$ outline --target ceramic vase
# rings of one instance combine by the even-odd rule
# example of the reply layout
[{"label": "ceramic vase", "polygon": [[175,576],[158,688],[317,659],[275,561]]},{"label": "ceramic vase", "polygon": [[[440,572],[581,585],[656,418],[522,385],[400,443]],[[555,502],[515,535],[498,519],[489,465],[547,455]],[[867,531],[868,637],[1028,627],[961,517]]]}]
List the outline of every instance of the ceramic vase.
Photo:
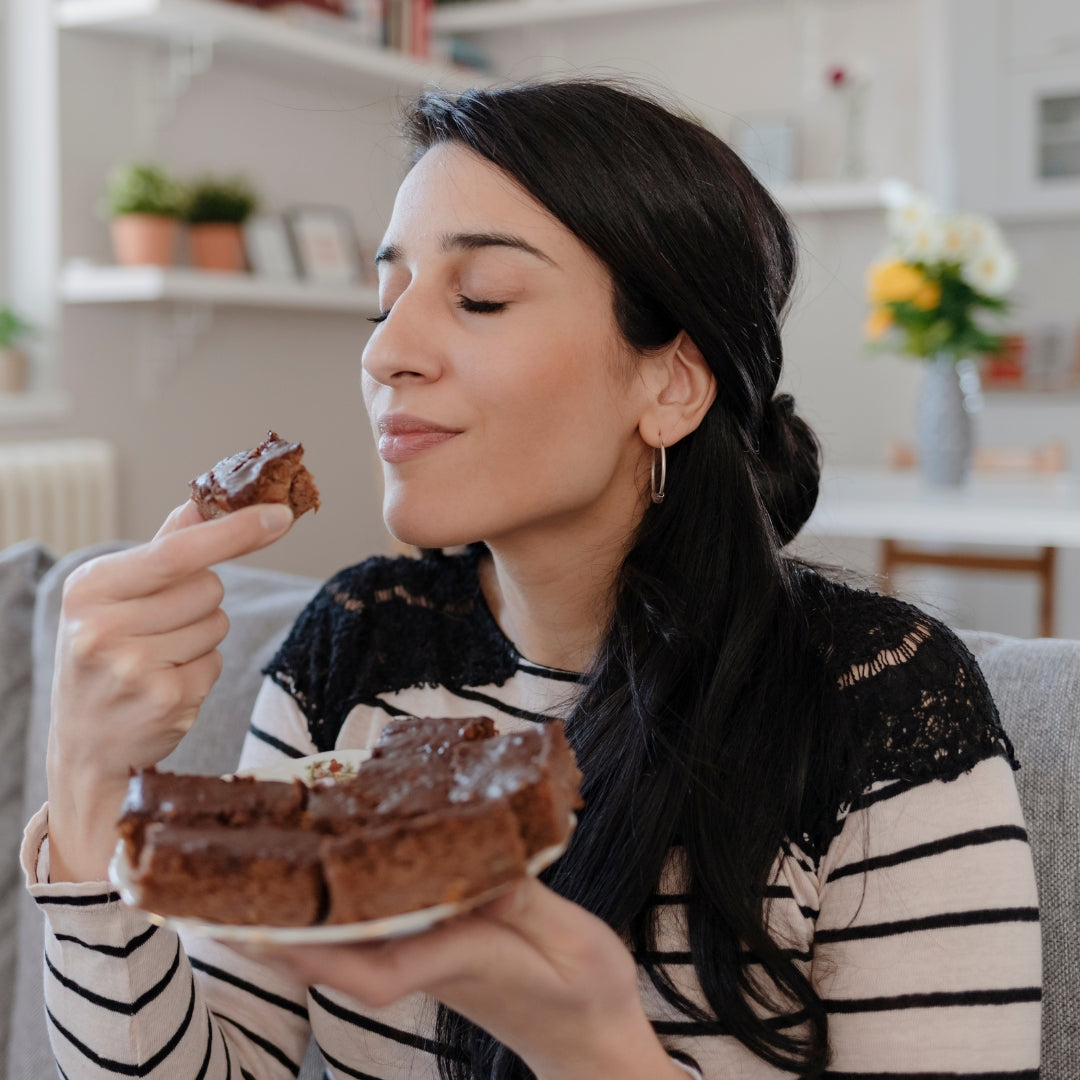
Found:
[{"label": "ceramic vase", "polygon": [[29,364],[26,354],[14,347],[0,348],[0,394],[16,394],[25,392],[28,387]]},{"label": "ceramic vase", "polygon": [[978,371],[971,361],[958,361],[949,353],[939,353],[926,361],[918,407],[917,428],[917,455],[921,474],[928,484],[941,487],[963,486],[970,474],[975,442],[975,417],[981,405]]},{"label": "ceramic vase", "polygon": [[126,214],[115,217],[111,223],[111,234],[116,262],[123,266],[149,265],[170,266],[174,261],[174,253],[179,230],[179,223],[176,218],[146,214]]},{"label": "ceramic vase", "polygon": [[242,230],[239,225],[222,223],[207,223],[189,226],[188,235],[192,261],[197,268],[210,271],[235,273],[243,271],[246,267],[245,250]]}]

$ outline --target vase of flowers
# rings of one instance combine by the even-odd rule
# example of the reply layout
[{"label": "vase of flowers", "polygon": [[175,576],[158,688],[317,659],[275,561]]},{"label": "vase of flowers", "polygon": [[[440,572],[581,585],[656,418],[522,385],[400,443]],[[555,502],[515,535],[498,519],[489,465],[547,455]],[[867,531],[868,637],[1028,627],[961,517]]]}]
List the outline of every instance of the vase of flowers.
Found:
[{"label": "vase of flowers", "polygon": [[974,417],[980,405],[979,380],[974,358],[999,353],[1005,346],[1004,336],[985,328],[983,318],[1003,315],[1009,308],[1007,297],[1017,277],[1017,262],[994,222],[980,215],[944,213],[929,200],[902,187],[889,192],[888,247],[868,270],[867,294],[871,309],[864,332],[873,345],[925,360],[917,426],[917,456],[923,476],[930,484],[952,486],[962,484],[969,474],[975,440]]}]

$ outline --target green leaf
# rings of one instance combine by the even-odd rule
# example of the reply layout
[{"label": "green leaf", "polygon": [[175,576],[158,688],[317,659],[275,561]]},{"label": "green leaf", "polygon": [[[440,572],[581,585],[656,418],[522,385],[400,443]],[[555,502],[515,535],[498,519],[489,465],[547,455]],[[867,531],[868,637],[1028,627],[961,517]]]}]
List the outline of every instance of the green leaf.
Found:
[{"label": "green leaf", "polygon": [[131,164],[115,169],[109,178],[106,203],[108,215],[143,214],[178,218],[183,216],[188,202],[188,193],[183,184],[169,176],[161,167],[150,164]]},{"label": "green leaf", "polygon": [[204,177],[192,185],[189,203],[184,217],[189,224],[227,223],[232,224],[242,224],[258,206],[258,198],[251,184],[241,176],[227,178]]},{"label": "green leaf", "polygon": [[5,349],[13,347],[20,341],[33,334],[33,327],[22,319],[8,306],[0,306],[0,349]]}]

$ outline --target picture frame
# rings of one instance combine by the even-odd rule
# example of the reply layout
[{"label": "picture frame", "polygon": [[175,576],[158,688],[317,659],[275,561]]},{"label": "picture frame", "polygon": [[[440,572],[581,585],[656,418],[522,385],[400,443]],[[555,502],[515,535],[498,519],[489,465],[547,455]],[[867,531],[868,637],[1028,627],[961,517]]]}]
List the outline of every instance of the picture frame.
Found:
[{"label": "picture frame", "polygon": [[345,209],[334,206],[300,206],[290,210],[286,216],[294,252],[302,277],[313,282],[346,285],[359,283],[362,278],[358,241],[351,217]]},{"label": "picture frame", "polygon": [[272,280],[283,281],[296,281],[300,275],[287,222],[282,215],[264,215],[251,217],[243,226],[244,241],[248,262],[253,274]]}]

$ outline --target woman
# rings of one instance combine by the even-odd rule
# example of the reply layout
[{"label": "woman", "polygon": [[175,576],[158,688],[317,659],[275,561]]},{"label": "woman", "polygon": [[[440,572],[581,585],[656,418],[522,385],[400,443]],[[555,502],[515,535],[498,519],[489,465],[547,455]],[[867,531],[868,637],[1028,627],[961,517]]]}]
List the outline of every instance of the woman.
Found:
[{"label": "woman", "polygon": [[816,501],[819,448],[788,397],[774,396],[781,369],[780,323],[793,282],[796,249],[785,217],[728,147],[697,125],[614,85],[573,82],[420,99],[407,128],[416,152],[378,255],[382,314],[363,356],[364,392],[386,473],[385,518],[395,536],[430,552],[422,559],[372,559],[334,577],[303,614],[266,674],[241,764],[370,743],[390,715],[493,715],[505,731],[563,716],[584,775],[585,808],[569,850],[550,871],[481,911],[414,937],[372,946],[294,949],[243,957],[205,941],[180,941],[104,897],[103,872],[129,767],[158,762],[186,731],[220,668],[214,649],[226,632],[211,564],[270,543],[288,526],[271,506],[205,524],[181,507],[151,544],[91,563],[68,587],[60,635],[48,807],[27,829],[32,890],[48,913],[47,974],[54,1049],[66,1075],[293,1076],[312,1030],[336,1077],[614,1078],[828,1076],[1035,1076],[1038,1063],[1039,942],[1033,871],[1012,776],[1013,756],[976,663],[949,631],[911,606],[832,583],[782,553]]}]

